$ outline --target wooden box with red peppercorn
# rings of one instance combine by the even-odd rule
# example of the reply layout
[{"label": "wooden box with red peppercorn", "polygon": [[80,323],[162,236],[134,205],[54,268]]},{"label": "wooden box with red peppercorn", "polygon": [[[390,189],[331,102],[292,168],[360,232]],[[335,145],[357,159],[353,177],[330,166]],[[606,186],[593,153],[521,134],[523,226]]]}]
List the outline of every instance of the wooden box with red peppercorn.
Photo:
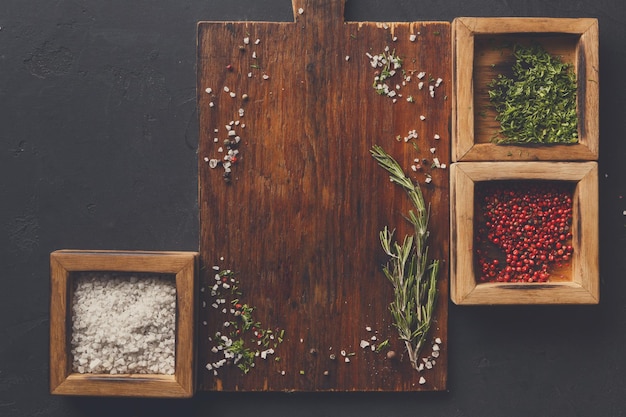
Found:
[{"label": "wooden box with red peppercorn", "polygon": [[50,254],[51,284],[50,313],[50,392],[55,395],[180,398],[191,397],[195,392],[195,306],[198,266],[198,252],[95,251],[77,250],[60,250]]},{"label": "wooden box with red peppercorn", "polygon": [[572,161],[597,160],[599,143],[599,115],[598,20],[591,18],[566,19],[562,18],[483,18],[463,17],[455,19],[452,25],[453,54],[452,161],[545,161],[549,160]]},{"label": "wooden box with red peppercorn", "polygon": [[598,234],[598,195],[597,162],[459,162],[451,166],[451,298],[457,304],[597,304],[599,299]]}]

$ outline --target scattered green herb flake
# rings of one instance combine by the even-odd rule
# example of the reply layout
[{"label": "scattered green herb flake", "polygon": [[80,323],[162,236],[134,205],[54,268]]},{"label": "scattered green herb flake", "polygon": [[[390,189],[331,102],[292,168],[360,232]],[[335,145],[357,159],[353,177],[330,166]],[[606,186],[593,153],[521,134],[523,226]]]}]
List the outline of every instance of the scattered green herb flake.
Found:
[{"label": "scattered green herb flake", "polygon": [[385,349],[389,347],[389,341],[387,338],[386,340],[382,342],[376,347],[375,352],[379,353],[380,352],[384,349]]},{"label": "scattered green herb flake", "polygon": [[513,78],[500,74],[489,83],[489,98],[498,114],[495,119],[500,123],[499,133],[494,142],[501,144],[569,144],[578,142],[578,131],[576,105],[577,95],[576,78],[571,64],[561,62],[561,58],[552,56],[536,43],[528,47],[515,44],[513,52],[516,61],[512,68]]}]

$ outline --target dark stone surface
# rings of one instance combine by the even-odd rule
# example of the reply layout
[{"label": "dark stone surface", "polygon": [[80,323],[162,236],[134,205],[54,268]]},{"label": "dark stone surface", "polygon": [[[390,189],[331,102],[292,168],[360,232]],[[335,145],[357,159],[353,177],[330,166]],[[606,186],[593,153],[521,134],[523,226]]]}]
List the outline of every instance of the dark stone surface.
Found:
[{"label": "dark stone surface", "polygon": [[477,1],[349,0],[345,19],[377,21],[450,20],[458,16],[509,16],[598,17],[600,22],[601,126],[600,182],[601,302],[598,306],[506,307],[451,307],[449,322],[449,391],[441,393],[359,394],[333,393],[200,393],[193,400],[175,401],[53,397],[48,394],[48,360],[49,252],[60,248],[101,249],[198,250],[198,225],[196,152],[198,133],[195,96],[195,33],[198,20],[251,20],[288,21],[293,18],[289,0],[195,1],[2,0],[0,18],[0,264],[2,271],[0,298],[0,416],[174,416],[510,416],[626,416],[626,264],[626,148],[624,144],[626,96],[625,9],[621,0],[570,1]]}]

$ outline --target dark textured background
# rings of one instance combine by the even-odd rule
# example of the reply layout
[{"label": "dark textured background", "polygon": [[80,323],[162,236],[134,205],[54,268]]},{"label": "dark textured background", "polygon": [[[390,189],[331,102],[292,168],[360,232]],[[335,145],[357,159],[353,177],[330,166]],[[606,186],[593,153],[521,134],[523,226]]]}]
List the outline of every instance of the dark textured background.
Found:
[{"label": "dark textured background", "polygon": [[1,0],[0,9],[0,281],[0,416],[94,416],[98,415],[171,416],[553,416],[626,416],[626,178],[626,98],[626,8],[621,0],[496,1],[492,0],[349,0],[345,19],[379,21],[450,20],[458,16],[510,16],[597,17],[600,23],[601,127],[600,177],[601,299],[600,306],[451,307],[449,321],[449,392],[437,393],[322,393],[202,393],[183,401],[108,399],[53,397],[48,394],[48,358],[49,252],[60,248],[103,249],[198,250],[198,225],[196,151],[198,134],[195,87],[196,21],[203,20],[292,21],[291,1],[218,0]]}]

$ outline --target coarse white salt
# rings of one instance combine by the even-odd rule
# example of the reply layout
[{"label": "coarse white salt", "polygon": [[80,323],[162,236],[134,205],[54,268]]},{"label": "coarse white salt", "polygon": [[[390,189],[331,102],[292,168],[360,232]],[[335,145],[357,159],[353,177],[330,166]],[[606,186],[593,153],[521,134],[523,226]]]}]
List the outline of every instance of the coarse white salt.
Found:
[{"label": "coarse white salt", "polygon": [[360,345],[361,348],[365,348],[369,346],[370,346],[370,342],[369,342],[365,340],[361,340]]},{"label": "coarse white salt", "polygon": [[246,46],[247,45],[250,43],[250,39],[249,37],[245,37],[243,40],[243,42]]},{"label": "coarse white salt", "polygon": [[254,43],[256,44],[254,45],[256,45],[260,44],[261,40],[257,38]]},{"label": "coarse white salt", "polygon": [[230,90],[228,86],[224,86],[223,90],[225,91],[223,92],[229,92]]},{"label": "coarse white salt", "polygon": [[424,121],[426,118],[424,115],[420,115],[420,120]]},{"label": "coarse white salt", "polygon": [[439,140],[440,139],[440,135],[439,134],[435,134],[434,137],[435,140]]},{"label": "coarse white salt", "polygon": [[409,38],[410,41],[413,42],[417,39],[417,36],[415,34],[411,34]]},{"label": "coarse white salt", "polygon": [[102,374],[174,374],[175,364],[176,291],[175,281],[170,277],[163,275],[96,272],[81,272],[74,281],[74,291],[72,301],[72,326],[71,341],[72,367],[74,372]]},{"label": "coarse white salt", "polygon": [[425,77],[426,73],[427,72],[422,71],[418,73],[418,76],[417,74],[418,79],[423,79]]},{"label": "coarse white salt", "polygon": [[264,73],[262,77],[264,80],[268,80],[270,78],[269,75],[265,74]]},{"label": "coarse white salt", "polygon": [[212,88],[209,87],[205,89],[205,92],[209,94],[213,93],[212,92]]},{"label": "coarse white salt", "polygon": [[209,107],[212,107],[210,108],[214,107],[214,102],[210,102],[209,105]]},{"label": "coarse white salt", "polygon": [[301,15],[304,13],[304,9],[303,8],[299,8],[298,10],[298,14]]},{"label": "coarse white salt", "polygon": [[421,385],[425,384],[426,380],[423,376],[421,376],[418,382],[419,382],[420,386]]}]

